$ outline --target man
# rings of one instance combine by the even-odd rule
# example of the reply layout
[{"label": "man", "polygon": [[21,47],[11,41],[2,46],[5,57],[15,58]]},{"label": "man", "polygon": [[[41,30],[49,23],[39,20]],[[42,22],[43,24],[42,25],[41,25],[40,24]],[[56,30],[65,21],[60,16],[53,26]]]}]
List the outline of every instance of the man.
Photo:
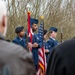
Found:
[{"label": "man", "polygon": [[48,45],[46,41],[47,35],[47,30],[45,30],[43,31],[44,35],[44,45],[46,57],[46,61],[48,61],[48,56],[47,55],[49,54]]},{"label": "man", "polygon": [[45,75],[75,75],[75,38],[71,39],[67,41],[64,42],[53,49],[49,57],[49,60],[47,68],[47,74]]},{"label": "man", "polygon": [[37,23],[38,25],[38,20],[36,19],[31,18],[30,23],[31,21],[32,34],[32,44],[30,43],[28,44],[29,48],[32,48],[32,53],[35,66],[37,72],[38,68],[38,48],[42,47],[42,43],[40,41],[37,36],[38,35],[34,33],[37,29],[38,28]]},{"label": "man", "polygon": [[17,27],[15,30],[15,34],[16,32],[17,36],[12,42],[16,44],[20,45],[24,48],[26,49],[27,44],[26,43],[26,38],[24,38],[25,34],[24,27],[22,26]]},{"label": "man", "polygon": [[4,39],[4,35],[5,37],[7,27],[6,20],[7,20],[6,13],[6,8],[5,3],[1,0],[0,1],[0,75],[36,75],[35,69],[34,68],[34,64],[32,58],[32,57],[26,50],[19,46],[12,43],[8,42],[5,40]]},{"label": "man", "polygon": [[52,49],[52,48],[58,45],[58,41],[56,40],[57,32],[57,28],[53,27],[52,26],[49,30],[49,40],[47,41],[48,45],[48,49],[50,53]]}]

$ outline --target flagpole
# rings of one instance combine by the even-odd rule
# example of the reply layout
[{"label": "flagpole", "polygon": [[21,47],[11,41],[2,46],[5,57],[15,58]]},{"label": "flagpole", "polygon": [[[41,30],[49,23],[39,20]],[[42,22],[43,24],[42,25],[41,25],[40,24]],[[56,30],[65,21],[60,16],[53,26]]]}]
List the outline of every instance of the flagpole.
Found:
[{"label": "flagpole", "polygon": [[[30,29],[30,14],[31,14],[29,10],[30,9],[30,5],[28,4],[26,5],[28,18],[27,20],[29,21],[27,21],[28,23],[27,27],[28,25],[27,30],[27,34],[28,32],[27,37],[27,45],[28,43],[29,38],[28,40]],[[30,51],[30,49],[28,48],[29,53]]]},{"label": "flagpole", "polygon": [[[43,44],[42,42],[43,48],[41,49],[44,49],[44,17],[42,16],[40,16],[41,20],[43,24],[42,23],[43,27],[43,37],[42,35],[43,39]],[[46,63],[45,60],[45,52],[43,53],[44,57],[43,56],[44,59],[44,65]],[[44,66],[44,73],[41,75],[45,75],[46,71],[46,69],[45,71],[46,66]]]},{"label": "flagpole", "polygon": [[63,41],[63,30],[61,25],[61,44]]}]

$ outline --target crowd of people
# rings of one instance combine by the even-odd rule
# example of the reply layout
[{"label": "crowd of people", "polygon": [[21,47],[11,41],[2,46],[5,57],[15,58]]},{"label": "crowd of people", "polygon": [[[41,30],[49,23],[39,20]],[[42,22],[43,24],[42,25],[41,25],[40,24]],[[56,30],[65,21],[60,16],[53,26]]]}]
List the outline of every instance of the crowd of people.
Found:
[{"label": "crowd of people", "polygon": [[[32,34],[32,43],[30,43],[30,38],[28,37],[28,39],[25,37],[25,31],[24,31],[24,27],[23,26],[20,26],[15,29],[15,32],[17,35],[16,38],[12,42],[23,47],[25,50],[27,47],[32,49],[32,55],[33,55],[34,64],[35,64],[36,70],[38,70],[38,49],[42,47],[42,41],[40,40],[40,36],[39,37],[37,33],[34,33],[38,29],[38,20],[37,19],[34,19],[33,20],[31,19],[32,25],[31,26],[32,26],[32,32],[33,32],[33,34]],[[48,62],[48,57],[51,52],[51,50],[53,49],[53,47],[57,46],[59,44],[58,41],[55,39],[57,35],[57,28],[54,27],[52,27],[49,29],[49,32],[47,32],[47,30],[43,30],[43,34],[45,34],[43,36],[45,38],[43,39],[44,47],[45,49],[44,49],[45,50],[46,60]],[[49,34],[49,39],[46,41],[46,38],[47,38],[47,33]],[[26,41],[26,40],[28,40]],[[27,42],[27,41],[29,41]],[[38,39],[39,38],[39,39]]]},{"label": "crowd of people", "polygon": [[[34,33],[37,31],[38,27],[38,20],[34,18],[32,18],[30,19],[30,23],[32,30],[32,42],[30,42],[30,38],[25,31],[23,26],[20,26],[15,29],[15,33],[17,34],[15,38],[15,39],[11,40],[13,41],[11,43],[10,40],[5,40],[4,36],[6,35],[7,27],[7,13],[6,6],[4,1],[0,0],[0,75],[36,75],[37,72],[39,67],[38,68],[39,63],[38,65],[39,60],[38,53],[38,49],[42,47],[42,40],[40,40],[40,35],[39,37],[37,33]],[[44,29],[43,31],[43,35],[42,39],[43,37],[44,51],[45,53],[47,66],[46,75],[75,75],[74,68],[75,70],[75,65],[74,67],[75,61],[75,56],[74,58],[75,52],[75,45],[74,47],[75,43],[75,38],[72,39],[64,42],[61,44],[59,44],[59,43],[56,39],[58,29],[55,27],[50,27],[49,31]],[[49,38],[47,41],[46,38],[48,35],[49,37]],[[30,50],[31,48],[31,54],[30,52],[29,48]]]}]

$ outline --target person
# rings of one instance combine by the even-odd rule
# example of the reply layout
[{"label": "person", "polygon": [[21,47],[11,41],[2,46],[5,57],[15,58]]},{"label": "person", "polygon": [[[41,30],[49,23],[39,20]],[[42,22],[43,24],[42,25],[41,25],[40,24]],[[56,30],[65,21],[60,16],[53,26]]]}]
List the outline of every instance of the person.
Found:
[{"label": "person", "polygon": [[75,38],[72,38],[72,39],[65,41],[61,44],[55,47],[52,51],[49,57],[49,63],[48,61],[47,71],[46,75],[75,75]]},{"label": "person", "polygon": [[34,64],[32,58],[32,54],[31,56],[29,52],[28,52],[22,47],[13,43],[9,42],[8,43],[5,39],[4,41],[4,36],[6,35],[7,25],[7,21],[6,10],[6,6],[4,1],[0,0],[0,75],[36,75]]},{"label": "person", "polygon": [[26,40],[25,36],[24,38],[25,34],[24,27],[22,26],[17,27],[15,30],[16,35],[17,34],[16,38],[12,41],[14,43],[20,45],[24,48],[26,49],[27,45]]},{"label": "person", "polygon": [[[58,29],[54,27],[51,27],[49,30],[49,40],[47,41],[49,53],[51,52],[52,48],[53,48],[59,44],[57,40],[56,39]],[[49,55],[48,53],[47,56]]]},{"label": "person", "polygon": [[32,53],[35,66],[36,72],[38,69],[38,48],[42,47],[42,44],[40,40],[38,39],[37,34],[34,33],[37,29],[38,28],[37,23],[38,25],[38,20],[33,18],[31,18],[30,21],[31,26],[32,30],[32,34],[33,32],[32,37],[32,43],[29,42],[28,44],[29,48],[33,49],[32,50]]},{"label": "person", "polygon": [[48,45],[46,41],[47,35],[47,30],[45,30],[43,31],[44,35],[44,45],[46,57],[46,61],[48,62],[48,56],[47,55],[49,54]]}]

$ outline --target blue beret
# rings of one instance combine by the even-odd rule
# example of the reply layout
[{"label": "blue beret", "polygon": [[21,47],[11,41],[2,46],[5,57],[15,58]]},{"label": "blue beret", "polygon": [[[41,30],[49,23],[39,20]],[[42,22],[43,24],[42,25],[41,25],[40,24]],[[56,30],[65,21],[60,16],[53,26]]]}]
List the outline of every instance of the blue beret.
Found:
[{"label": "blue beret", "polygon": [[23,26],[19,26],[21,27],[18,27],[15,29],[15,33],[19,33],[25,28]]},{"label": "blue beret", "polygon": [[48,30],[57,32],[59,30],[57,28],[53,27],[52,27]]},{"label": "blue beret", "polygon": [[32,26],[34,24],[38,24],[38,20],[33,18],[31,18],[30,21],[30,25]]}]

